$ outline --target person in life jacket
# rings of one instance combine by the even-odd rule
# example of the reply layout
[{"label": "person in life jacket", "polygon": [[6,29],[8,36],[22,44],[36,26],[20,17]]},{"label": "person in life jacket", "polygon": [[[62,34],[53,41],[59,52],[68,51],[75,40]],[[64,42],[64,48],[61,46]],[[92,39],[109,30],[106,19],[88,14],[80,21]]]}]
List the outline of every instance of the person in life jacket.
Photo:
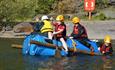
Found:
[{"label": "person in life jacket", "polygon": [[72,20],[72,21],[74,25],[73,32],[71,34],[70,38],[76,39],[77,40],[81,43],[87,47],[92,51],[90,52],[94,52],[94,48],[91,46],[92,45],[87,42],[89,40],[88,37],[85,27],[83,26],[79,23],[80,21],[81,20],[77,17],[74,17]]},{"label": "person in life jacket", "polygon": [[52,24],[55,26],[55,32],[54,30],[53,34],[56,38],[57,40],[61,41],[61,42],[63,46],[65,51],[66,51],[67,53],[68,49],[67,45],[65,41],[66,31],[66,25],[64,23],[64,16],[63,15],[59,15],[56,17],[56,21],[58,22]]},{"label": "person in life jacket", "polygon": [[97,49],[100,50],[101,53],[106,55],[111,54],[112,54],[113,50],[111,43],[111,37],[108,35],[106,35],[104,39],[104,43],[102,43],[100,47]]},{"label": "person in life jacket", "polygon": [[37,33],[38,31],[39,33],[40,34],[49,38],[49,39],[53,39],[52,38],[53,33],[52,35],[53,31],[53,28],[51,22],[49,20],[48,16],[44,15],[43,17],[42,15],[41,21],[43,22],[37,22],[37,23],[34,29],[36,29]]},{"label": "person in life jacket", "polygon": [[41,19],[44,24],[40,31],[42,32],[40,33],[46,34],[46,36],[50,39],[52,39],[53,33],[53,27],[51,23],[52,22],[50,22],[48,17],[44,15],[44,17],[43,15]]}]

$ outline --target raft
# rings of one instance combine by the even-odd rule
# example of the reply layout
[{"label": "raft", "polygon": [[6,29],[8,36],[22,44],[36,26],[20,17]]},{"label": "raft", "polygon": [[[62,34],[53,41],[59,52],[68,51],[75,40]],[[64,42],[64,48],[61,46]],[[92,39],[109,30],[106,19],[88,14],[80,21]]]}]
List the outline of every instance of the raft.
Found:
[{"label": "raft", "polygon": [[[42,36],[38,34],[31,34],[27,36],[26,36],[23,43],[22,53],[25,54],[33,55],[48,56],[54,56],[56,53],[56,47],[58,47],[58,49],[63,47],[62,46],[62,45],[60,41],[54,40],[53,39],[53,44],[50,44],[44,40],[48,38],[43,36]],[[77,50],[91,52],[90,49],[85,46],[76,40],[73,41],[78,45],[75,46]],[[97,43],[92,41],[88,41],[92,46],[93,48],[94,46],[94,50],[95,54],[100,54],[100,51],[98,49]],[[68,46],[69,49],[73,49],[73,44],[72,46],[73,43],[71,39],[67,39],[66,42]],[[60,49],[60,52],[61,56],[67,56],[68,54],[68,52],[66,52],[62,49]],[[54,47],[49,48],[50,46],[48,48],[46,44],[53,46]]]}]

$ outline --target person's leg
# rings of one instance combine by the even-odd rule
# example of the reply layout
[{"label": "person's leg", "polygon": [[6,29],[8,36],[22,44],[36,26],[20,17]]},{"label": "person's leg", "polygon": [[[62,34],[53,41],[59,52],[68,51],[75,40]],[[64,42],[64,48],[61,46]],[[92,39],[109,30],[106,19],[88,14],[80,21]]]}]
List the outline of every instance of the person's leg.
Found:
[{"label": "person's leg", "polygon": [[65,38],[60,38],[60,42],[61,41],[63,46],[65,49],[65,51],[68,51],[68,48],[66,43],[64,39]]},{"label": "person's leg", "polygon": [[78,41],[82,44],[86,46],[88,48],[90,48],[91,45],[88,43],[87,42],[87,41],[79,39]]},{"label": "person's leg", "polygon": [[92,51],[94,51],[94,48],[90,45],[92,44],[90,44],[85,40],[79,39],[81,40],[78,40],[80,43],[84,45]]},{"label": "person's leg", "polygon": [[44,32],[46,33],[42,33],[42,36],[48,37],[44,39],[46,40],[45,41],[49,43],[53,44],[52,38],[51,34],[52,36],[51,32]]},{"label": "person's leg", "polygon": [[51,39],[52,39],[53,35],[53,33],[52,32],[48,32],[48,38]]}]

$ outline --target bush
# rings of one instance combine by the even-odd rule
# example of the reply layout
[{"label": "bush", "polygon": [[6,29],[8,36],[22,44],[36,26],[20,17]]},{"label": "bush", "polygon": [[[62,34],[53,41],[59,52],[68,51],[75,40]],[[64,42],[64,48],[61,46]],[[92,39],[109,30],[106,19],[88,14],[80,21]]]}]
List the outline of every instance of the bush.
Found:
[{"label": "bush", "polygon": [[94,19],[100,20],[104,20],[108,18],[104,15],[106,14],[101,13],[100,14],[94,17]]}]

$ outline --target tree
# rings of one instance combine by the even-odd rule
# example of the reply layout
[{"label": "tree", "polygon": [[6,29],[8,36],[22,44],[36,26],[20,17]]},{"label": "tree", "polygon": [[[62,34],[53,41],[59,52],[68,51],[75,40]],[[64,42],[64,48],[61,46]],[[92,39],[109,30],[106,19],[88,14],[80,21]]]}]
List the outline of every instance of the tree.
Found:
[{"label": "tree", "polygon": [[54,9],[56,12],[65,14],[66,12],[67,14],[70,13],[68,14],[77,13],[82,7],[83,9],[83,1],[79,0],[58,0],[60,1],[56,1],[58,2],[54,4],[56,4],[56,8],[55,6]]},{"label": "tree", "polygon": [[0,15],[0,21],[14,21],[18,19],[22,20],[26,20],[27,18],[31,18],[35,16],[37,14],[46,14],[50,13],[52,9],[51,10],[52,4],[52,2],[53,4],[55,0],[0,0],[0,13],[1,17]]}]

